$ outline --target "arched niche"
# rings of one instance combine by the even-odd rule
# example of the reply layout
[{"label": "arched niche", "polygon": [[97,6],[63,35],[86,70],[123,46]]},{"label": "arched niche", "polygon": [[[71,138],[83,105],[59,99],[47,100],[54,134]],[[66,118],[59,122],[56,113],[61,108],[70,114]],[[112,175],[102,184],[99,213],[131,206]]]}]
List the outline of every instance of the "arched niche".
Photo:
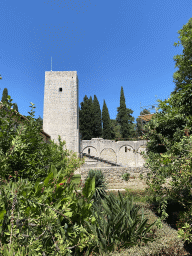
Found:
[{"label": "arched niche", "polygon": [[97,156],[97,149],[95,147],[91,146],[89,146],[85,147],[82,151],[82,153],[84,153],[88,154],[92,156]]},{"label": "arched niche", "polygon": [[118,161],[120,163],[123,165],[131,167],[135,167],[136,162],[135,159],[135,153],[133,151],[133,147],[128,145],[129,144],[125,144],[123,145],[119,148]]},{"label": "arched niche", "polygon": [[116,163],[117,161],[117,157],[115,151],[111,148],[105,148],[101,151],[100,156],[101,158],[106,160],[111,161]]}]

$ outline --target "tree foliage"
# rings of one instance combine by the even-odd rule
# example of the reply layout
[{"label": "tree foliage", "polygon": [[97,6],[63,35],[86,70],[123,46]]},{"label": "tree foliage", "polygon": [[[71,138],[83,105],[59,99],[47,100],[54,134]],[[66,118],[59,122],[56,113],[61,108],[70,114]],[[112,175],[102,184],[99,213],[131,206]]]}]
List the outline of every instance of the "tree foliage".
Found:
[{"label": "tree foliage", "polygon": [[96,96],[97,95],[94,95],[94,99],[92,104],[93,116],[93,129],[92,127],[93,137],[96,138],[100,138],[102,135],[102,127],[101,116],[101,112],[99,102]]},{"label": "tree foliage", "polygon": [[111,125],[109,113],[107,106],[105,102],[105,100],[104,100],[102,112],[102,116],[103,128],[103,139],[109,139],[110,141],[111,137]]},{"label": "tree foliage", "polygon": [[173,78],[175,85],[174,91],[171,93],[175,94],[177,92],[186,85],[190,83],[191,83],[192,77],[192,40],[191,42],[192,34],[192,18],[190,18],[187,24],[184,25],[183,28],[178,31],[180,42],[179,41],[174,43],[174,47],[175,46],[183,45],[182,46],[183,49],[182,54],[174,56],[175,65],[176,66],[174,67],[179,69],[174,73]]},{"label": "tree foliage", "polygon": [[[151,172],[147,179],[148,188],[150,195],[149,197],[151,201],[155,201],[159,203],[159,212],[161,211],[163,218],[167,216],[166,207],[168,198],[175,200],[185,206],[186,210],[185,214],[180,213],[179,222],[180,220],[180,229],[184,228],[184,221],[189,223],[185,225],[191,224],[191,206],[192,195],[191,191],[192,183],[192,177],[191,168],[192,164],[191,160],[192,138],[191,134],[192,126],[192,90],[190,60],[189,51],[192,39],[191,18],[188,23],[179,31],[181,42],[184,48],[182,56],[175,56],[174,59],[177,60],[177,65],[179,69],[175,74],[176,91],[172,92],[168,100],[163,101],[158,100],[160,103],[158,109],[162,109],[161,113],[157,113],[145,126],[145,139],[150,140],[147,144],[145,157],[147,160],[145,166],[151,170]],[[165,182],[165,178],[172,177],[171,188],[165,190],[162,186]],[[191,230],[188,230],[188,238],[186,237],[186,231],[180,230],[184,239],[191,239],[192,242]],[[188,55],[188,62],[187,59],[187,53]]]},{"label": "tree foliage", "polygon": [[[146,122],[144,122],[141,118],[137,118],[136,121],[137,122],[136,125],[136,131],[138,136],[142,136],[143,134],[144,124],[146,124]],[[146,109],[144,109],[144,110],[140,112],[140,115],[150,114],[150,111]]]},{"label": "tree foliage", "polygon": [[4,88],[1,101],[3,103],[8,103],[7,96],[8,98],[8,92],[7,88]]},{"label": "tree foliage", "polygon": [[92,98],[88,99],[87,95],[85,95],[85,96],[82,103],[81,104],[81,108],[79,111],[79,123],[80,131],[82,138],[82,140],[91,140],[92,136],[93,122],[93,111],[92,102]]},{"label": "tree foliage", "polygon": [[117,115],[116,120],[117,122],[120,126],[120,131],[121,135],[123,138],[127,138],[132,136],[134,132],[134,125],[133,123],[134,119],[135,118],[130,115],[134,112],[130,109],[126,108],[125,99],[124,94],[123,87],[121,87],[120,100],[120,107],[117,108]]}]

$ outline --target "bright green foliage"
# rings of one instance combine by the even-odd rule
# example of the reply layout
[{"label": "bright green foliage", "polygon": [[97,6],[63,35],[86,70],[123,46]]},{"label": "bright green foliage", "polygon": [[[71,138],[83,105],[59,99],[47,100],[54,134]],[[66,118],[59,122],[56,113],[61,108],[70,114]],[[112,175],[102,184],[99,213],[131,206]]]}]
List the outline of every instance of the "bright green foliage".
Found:
[{"label": "bright green foliage", "polygon": [[[64,167],[66,166],[67,160],[64,156],[70,156],[68,151],[63,152],[63,147],[59,146],[59,150],[57,150],[57,146],[52,142],[49,144],[44,143],[43,139],[40,133],[41,128],[38,122],[34,122],[34,118],[32,116],[27,123],[27,121],[23,119],[23,127],[20,125],[16,131],[15,131],[13,127],[17,123],[13,120],[8,121],[7,118],[3,119],[7,113],[4,109],[0,109],[0,114],[2,118],[0,120],[0,126],[5,128],[0,130],[0,147],[1,151],[0,156],[0,168],[1,176],[7,179],[11,175],[12,177],[16,177],[14,172],[17,171],[20,177],[24,178],[29,178],[30,181],[34,181],[40,178],[42,179],[46,177],[48,172],[46,166],[48,166],[52,163],[56,165],[57,168]],[[21,120],[20,116],[15,113],[11,115],[17,116],[17,120]],[[19,152],[22,148],[22,153]],[[11,154],[9,153],[11,148]],[[12,111],[9,106],[10,111]],[[33,116],[35,114],[30,114]]]},{"label": "bright green foliage", "polygon": [[138,240],[141,240],[146,243],[149,241],[154,241],[152,237],[148,238],[145,237],[148,231],[150,231],[155,222],[151,224],[152,225],[147,224],[148,219],[144,219],[144,212],[142,215],[138,215],[138,211],[140,208],[140,206],[133,205],[133,196],[129,200],[127,196],[124,200],[118,190],[119,199],[115,199],[114,195],[111,193],[105,200],[101,200],[104,212],[98,214],[97,206],[93,205],[93,214],[96,219],[96,225],[91,224],[86,221],[88,231],[93,233],[97,238],[98,236],[96,249],[93,250],[101,255],[102,255],[102,252],[110,252],[115,250],[120,243],[126,248],[131,247],[138,244]]},{"label": "bright green foliage", "polygon": [[[27,180],[19,180],[17,184],[11,181],[7,184],[1,186],[1,193],[0,197],[1,207],[0,215],[1,231],[1,243],[6,245],[12,234],[14,234],[12,238],[16,243],[14,249],[16,252],[20,246],[24,248],[25,245],[28,244],[28,248],[34,256],[37,250],[49,253],[49,255],[67,255],[64,253],[71,252],[67,248],[75,244],[79,244],[77,248],[82,249],[87,246],[87,242],[91,242],[93,236],[89,235],[83,227],[81,223],[88,220],[94,224],[95,220],[91,215],[90,209],[92,204],[90,201],[94,191],[94,179],[88,181],[82,193],[88,202],[77,200],[75,195],[73,192],[74,187],[64,179],[65,173],[62,168],[58,174],[56,169],[51,165],[50,173],[41,185],[38,180],[34,186]],[[16,225],[12,226],[10,221],[12,215],[17,216]],[[9,200],[11,202],[10,207],[8,204]],[[55,241],[59,242],[58,243],[57,247]]]},{"label": "bright green foliage", "polygon": [[[59,136],[59,146],[51,141],[50,145],[36,141],[33,146],[37,146],[38,151],[28,152],[28,168],[32,167],[35,172],[34,160],[37,154],[40,158],[40,152],[51,161],[42,163],[48,165],[47,174],[38,177],[38,172],[42,171],[40,167],[36,171],[36,176],[20,177],[26,173],[19,170],[23,169],[14,170],[14,176],[5,177],[5,169],[9,170],[9,159],[17,149],[18,154],[16,159],[20,162],[31,141],[27,139],[38,134],[40,127],[33,118],[29,118],[30,122],[25,122],[25,133],[22,133],[22,126],[17,130],[12,132],[8,137],[2,135],[3,131],[6,130],[7,124],[11,127],[14,123],[8,114],[8,119],[1,119],[0,148],[1,166],[0,225],[0,253],[3,255],[12,256],[14,251],[18,255],[42,255],[43,251],[46,255],[83,255],[88,256],[93,248],[98,245],[100,237],[98,232],[93,234],[92,230],[88,229],[87,223],[98,229],[100,220],[96,220],[96,216],[101,216],[101,208],[93,209],[95,190],[95,177],[87,179],[82,191],[82,195],[75,190],[74,185],[71,181],[75,169],[79,168],[84,161],[77,160],[75,153],[69,157],[69,152],[63,150],[64,143]],[[114,230],[119,229],[119,225],[116,220],[120,213],[114,220],[114,225],[108,220],[109,226],[113,226],[114,235],[113,242],[115,242],[117,231]],[[10,146],[4,154],[2,148],[2,140],[5,138],[4,143]],[[12,104],[9,102],[6,106],[8,110],[12,111],[11,115],[14,111],[10,109]],[[2,109],[0,114],[10,113]],[[117,209],[112,210],[114,217]],[[100,185],[99,179],[96,179]],[[143,232],[142,229],[137,232]],[[132,233],[128,236],[132,237]]]},{"label": "bright green foliage", "polygon": [[[62,143],[59,136],[59,147],[55,144],[47,145],[44,142],[39,145],[46,145],[44,153],[50,149],[48,174],[44,174],[44,181],[40,183],[43,179],[39,176],[31,181],[27,178],[23,179],[18,170],[14,172],[15,180],[10,176],[6,180],[4,172],[10,157],[15,153],[14,149],[18,149],[18,162],[21,160],[26,147],[25,140],[27,136],[27,131],[24,136],[15,130],[16,138],[10,135],[10,142],[14,141],[13,146],[3,155],[1,146],[1,175],[0,216],[1,230],[0,241],[2,246],[1,248],[3,255],[13,255],[12,251],[19,253],[23,250],[23,254],[31,253],[31,255],[42,255],[43,251],[51,255],[68,255],[72,249],[79,253],[85,248],[91,244],[94,237],[85,230],[82,225],[86,219],[91,222],[95,221],[91,214],[90,210],[92,203],[90,201],[94,192],[94,179],[87,182],[86,186],[83,190],[84,199],[78,194],[73,192],[74,186],[69,182],[73,174],[74,170],[80,166],[74,155],[69,158],[65,157],[63,149],[64,142]],[[1,119],[1,124],[2,132],[6,130],[6,126],[14,123],[11,118]],[[29,123],[25,123],[28,132],[36,129],[36,122],[31,118]],[[28,166],[33,165],[34,153],[28,154]],[[1,114],[5,115],[5,110],[1,109]],[[9,106],[7,104],[7,109],[11,109],[11,102]],[[62,158],[58,155],[62,152]],[[38,129],[34,132],[38,133]],[[2,136],[0,140],[2,143]]]},{"label": "bright green foliage", "polygon": [[192,18],[190,18],[187,24],[184,25],[183,28],[178,31],[180,42],[178,40],[178,43],[174,43],[174,46],[179,46],[180,44],[184,47],[183,48],[182,54],[174,56],[175,65],[178,69],[174,74],[173,76],[174,80],[173,80],[176,86],[175,87],[173,94],[177,93],[178,91],[186,85],[190,84],[192,79],[192,40],[191,42],[192,34]]}]

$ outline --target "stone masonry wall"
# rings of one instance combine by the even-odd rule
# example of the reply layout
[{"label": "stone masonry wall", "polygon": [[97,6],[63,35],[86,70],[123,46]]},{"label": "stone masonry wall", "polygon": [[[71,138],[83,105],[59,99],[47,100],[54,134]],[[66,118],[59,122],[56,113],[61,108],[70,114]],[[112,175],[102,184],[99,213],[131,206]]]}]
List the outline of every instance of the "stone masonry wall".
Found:
[{"label": "stone masonry wall", "polygon": [[[91,168],[86,168],[80,169],[81,179],[83,183],[84,184],[87,177],[90,169],[95,170],[101,170],[106,180],[107,185],[107,189],[123,189],[127,188],[140,189],[144,189],[148,186],[145,180],[146,179],[140,180],[139,177],[141,173],[145,179],[146,177],[148,172],[149,174],[150,170],[144,167],[94,167],[89,167]],[[128,181],[123,180],[122,175],[125,173],[130,173],[130,177]],[[168,184],[171,179],[167,179],[166,186],[168,185]]]}]

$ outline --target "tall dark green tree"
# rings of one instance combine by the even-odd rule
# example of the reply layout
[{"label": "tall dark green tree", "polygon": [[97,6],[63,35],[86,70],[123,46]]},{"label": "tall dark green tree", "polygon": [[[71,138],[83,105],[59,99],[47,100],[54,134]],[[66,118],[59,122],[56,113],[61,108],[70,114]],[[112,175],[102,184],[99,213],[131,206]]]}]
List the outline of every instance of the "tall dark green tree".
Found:
[{"label": "tall dark green tree", "polygon": [[8,103],[7,96],[8,98],[8,92],[7,88],[4,88],[1,101],[3,103]]},{"label": "tall dark green tree", "polygon": [[95,138],[100,138],[102,135],[102,128],[101,115],[101,111],[98,99],[97,99],[96,95],[94,95],[93,106],[92,111],[93,109],[93,119],[92,117],[93,123],[93,128],[92,130],[94,139]]},{"label": "tall dark green tree", "polygon": [[[3,103],[8,103],[7,96],[8,98],[8,89],[6,88],[4,88],[1,101]],[[18,107],[16,103],[14,103],[13,108],[15,110],[18,112],[19,112],[18,109]]]},{"label": "tall dark green tree", "polygon": [[111,119],[111,125],[112,135],[112,139],[116,139],[121,138],[120,127],[121,126],[117,123],[116,119]]},{"label": "tall dark green tree", "polygon": [[133,113],[133,111],[131,109],[127,108],[126,108],[128,119],[128,127],[129,135],[127,136],[132,137],[136,136],[135,135],[135,131],[134,127],[135,129],[135,124],[133,123],[135,119],[132,115]]},{"label": "tall dark green tree", "polygon": [[104,102],[102,111],[102,115],[103,131],[103,139],[109,139],[110,141],[111,137],[111,125],[109,113],[107,106],[105,102],[105,99]]},{"label": "tall dark green tree", "polygon": [[134,112],[130,109],[126,108],[125,99],[124,94],[123,87],[121,87],[120,100],[120,107],[117,108],[117,118],[116,116],[117,123],[121,126],[120,131],[122,138],[128,138],[133,136],[134,130],[134,125],[133,123],[134,119],[135,118],[130,115]]},{"label": "tall dark green tree", "polygon": [[87,95],[86,94],[82,102],[80,103],[81,107],[81,109],[79,109],[79,129],[82,141],[83,140],[91,140],[92,136],[93,122],[93,111],[92,102],[92,98],[88,99]]}]

